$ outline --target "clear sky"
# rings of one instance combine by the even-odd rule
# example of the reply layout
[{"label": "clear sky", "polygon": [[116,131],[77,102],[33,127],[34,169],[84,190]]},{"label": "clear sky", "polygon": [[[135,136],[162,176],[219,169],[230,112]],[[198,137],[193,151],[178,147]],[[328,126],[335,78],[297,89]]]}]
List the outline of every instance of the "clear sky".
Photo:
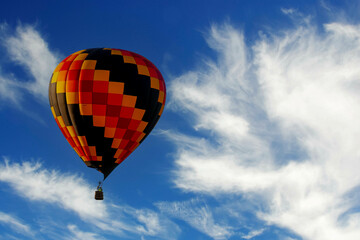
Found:
[{"label": "clear sky", "polygon": [[[360,66],[360,4],[356,1],[271,1],[259,0],[127,1],[63,0],[2,1],[0,14],[0,239],[78,240],[107,239],[187,239],[326,240],[360,240],[360,147]],[[84,164],[63,137],[52,116],[48,101],[48,86],[52,71],[61,60],[78,50],[97,47],[119,48],[139,53],[154,63],[162,73],[167,85],[167,101],[165,111],[152,133],[107,179],[104,185],[105,201],[94,201],[94,191],[102,175]]]}]

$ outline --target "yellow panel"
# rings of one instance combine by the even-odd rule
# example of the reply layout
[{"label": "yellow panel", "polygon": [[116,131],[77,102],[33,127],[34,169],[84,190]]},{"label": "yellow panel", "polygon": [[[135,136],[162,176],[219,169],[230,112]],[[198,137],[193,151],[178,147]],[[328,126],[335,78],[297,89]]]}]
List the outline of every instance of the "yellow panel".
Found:
[{"label": "yellow panel", "polygon": [[71,55],[66,61],[71,61],[71,62],[79,55],[75,53]]},{"label": "yellow panel", "polygon": [[88,53],[82,53],[84,54],[79,54],[74,60],[74,61],[79,60],[84,60],[88,55]]},{"label": "yellow panel", "polygon": [[58,72],[54,72],[51,79],[51,83],[52,83],[56,82],[59,74]]},{"label": "yellow panel", "polygon": [[65,70],[63,70],[59,72],[58,75],[57,82],[61,81],[65,81],[66,80],[67,72],[69,71]]},{"label": "yellow panel", "polygon": [[151,77],[151,88],[158,89],[159,91],[159,80],[157,78]]},{"label": "yellow panel", "polygon": [[121,142],[121,139],[115,138],[113,140],[112,146],[110,147],[114,148],[118,148]]},{"label": "yellow panel", "polygon": [[111,55],[122,55],[122,52],[119,50],[111,50]]},{"label": "yellow panel", "polygon": [[61,82],[57,82],[56,85],[56,93],[65,93],[66,88],[65,87],[65,83],[67,82],[63,81],[59,81]]},{"label": "yellow panel", "polygon": [[88,144],[85,136],[78,136],[79,141],[82,147],[87,146],[88,146]]},{"label": "yellow panel", "polygon": [[137,97],[136,96],[124,95],[123,94],[122,106],[129,107],[135,107]]},{"label": "yellow panel", "polygon": [[81,68],[82,69],[95,69],[96,63],[98,61],[94,60],[84,60],[83,64]]},{"label": "yellow panel", "polygon": [[109,138],[113,138],[115,136],[115,132],[116,128],[105,127],[105,130],[104,137]]},{"label": "yellow panel", "polygon": [[118,158],[123,151],[123,149],[117,149],[116,154],[115,152],[114,158]]},{"label": "yellow panel", "polygon": [[87,156],[82,156],[81,158],[84,162],[88,161]]},{"label": "yellow panel", "polygon": [[164,92],[162,91],[159,92],[158,102],[163,103],[164,99]]},{"label": "yellow panel", "polygon": [[124,88],[124,83],[120,82],[109,82],[108,91],[108,93],[110,93],[123,94]]},{"label": "yellow panel", "polygon": [[66,94],[66,98],[67,104],[78,104],[79,102],[79,96],[77,92],[67,92]]},{"label": "yellow panel", "polygon": [[96,156],[96,147],[94,146],[89,146],[90,155],[92,156]]},{"label": "yellow panel", "polygon": [[141,65],[137,65],[138,71],[139,74],[143,75],[150,76],[149,70],[148,70],[147,66]]},{"label": "yellow panel", "polygon": [[139,125],[137,129],[137,131],[142,132],[143,132],[146,127],[148,123],[143,121],[139,124]]},{"label": "yellow panel", "polygon": [[58,120],[60,125],[62,128],[65,127],[65,124],[63,119],[62,116],[57,117]]},{"label": "yellow panel", "polygon": [[51,111],[53,115],[53,116],[56,120],[56,114],[53,106],[51,106]]},{"label": "yellow panel", "polygon": [[110,71],[108,70],[95,70],[94,76],[94,80],[103,81],[109,81],[109,79]]},{"label": "yellow panel", "polygon": [[93,116],[93,126],[100,127],[105,127],[105,116]]},{"label": "yellow panel", "polygon": [[67,128],[69,132],[71,137],[77,136],[76,135],[76,134],[73,126],[69,126],[65,127]]},{"label": "yellow panel", "polygon": [[123,56],[124,60],[124,63],[129,63],[136,64],[136,62],[134,58],[130,56]]},{"label": "yellow panel", "polygon": [[80,50],[74,53],[75,54],[79,54],[85,51],[85,48],[84,50]]},{"label": "yellow panel", "polygon": [[84,116],[92,115],[92,104],[79,104],[80,114]]}]

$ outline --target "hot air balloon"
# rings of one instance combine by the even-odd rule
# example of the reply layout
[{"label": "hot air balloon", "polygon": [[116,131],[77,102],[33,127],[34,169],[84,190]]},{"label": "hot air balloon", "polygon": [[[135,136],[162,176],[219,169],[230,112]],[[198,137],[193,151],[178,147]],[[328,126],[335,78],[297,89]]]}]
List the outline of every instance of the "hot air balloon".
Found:
[{"label": "hot air balloon", "polygon": [[58,126],[68,142],[88,167],[94,168],[103,173],[104,179],[142,143],[157,123],[163,111],[166,97],[166,89],[164,80],[160,72],[149,60],[138,54],[124,50],[108,48],[93,48],[79,51],[68,56],[57,66],[52,75],[49,87],[49,99],[52,113]]}]

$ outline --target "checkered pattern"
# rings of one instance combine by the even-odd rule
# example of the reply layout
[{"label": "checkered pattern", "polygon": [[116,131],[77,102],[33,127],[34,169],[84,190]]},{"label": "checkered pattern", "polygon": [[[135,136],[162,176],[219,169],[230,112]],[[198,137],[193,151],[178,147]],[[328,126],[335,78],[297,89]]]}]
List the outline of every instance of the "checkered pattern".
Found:
[{"label": "checkered pattern", "polygon": [[52,113],[59,127],[67,140],[87,166],[98,169],[105,177],[132,152],[133,152],[151,131],[159,119],[164,109],[166,94],[165,84],[162,76],[158,69],[147,59],[135,53],[123,50],[104,48],[98,48],[79,51],[65,58],[54,70],[49,87],[49,97]]}]

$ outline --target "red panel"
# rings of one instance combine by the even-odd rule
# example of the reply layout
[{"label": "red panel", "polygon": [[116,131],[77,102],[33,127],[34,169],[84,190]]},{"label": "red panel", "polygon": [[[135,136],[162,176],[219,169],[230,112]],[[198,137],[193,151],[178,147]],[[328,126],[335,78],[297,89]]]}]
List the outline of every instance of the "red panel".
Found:
[{"label": "red panel", "polygon": [[105,116],[106,112],[106,105],[93,104],[92,107],[93,111],[93,115],[96,116]]},{"label": "red panel", "polygon": [[120,117],[125,118],[132,118],[132,115],[134,111],[134,108],[128,107],[123,107],[121,108]]},{"label": "red panel", "polygon": [[122,139],[126,131],[126,129],[121,129],[117,128],[115,134],[115,138]]},{"label": "red panel", "polygon": [[120,144],[119,147],[119,149],[125,149],[126,146],[129,142],[129,140],[123,139]]},{"label": "red panel", "polygon": [[73,61],[69,69],[72,70],[76,70],[76,69],[80,70],[83,62],[83,60],[75,60],[77,61]]},{"label": "red panel", "polygon": [[106,116],[119,117],[120,115],[121,107],[119,106],[108,105],[107,108],[106,112]]},{"label": "red panel", "polygon": [[79,79],[82,80],[93,80],[94,76],[94,74],[95,70],[87,69],[82,69],[80,72],[80,74]]},{"label": "red panel", "polygon": [[158,77],[157,73],[155,69],[151,67],[148,67],[149,73],[151,78],[152,77],[158,78]]},{"label": "red panel", "polygon": [[121,50],[123,56],[133,56],[131,52],[125,50]]},{"label": "red panel", "polygon": [[137,131],[136,131],[131,138],[131,140],[135,142],[139,137],[142,133]]},{"label": "red panel", "polygon": [[73,80],[69,81],[71,80],[67,81],[66,82],[66,92],[77,92],[78,90],[78,81]]},{"label": "red panel", "polygon": [[108,99],[107,103],[110,105],[115,105],[120,106],[122,104],[122,100],[123,96],[122,94],[115,94],[109,93],[108,95]]},{"label": "red panel", "polygon": [[134,57],[135,61],[137,65],[145,65],[146,66],[145,62],[144,62],[143,58],[139,57]]},{"label": "red panel", "polygon": [[102,104],[106,105],[107,103],[107,93],[98,93],[94,92],[93,95],[93,100],[92,98],[93,102],[91,103],[96,104]]},{"label": "red panel", "polygon": [[69,70],[67,74],[67,80],[71,81],[74,80],[78,81],[80,72],[80,70]]},{"label": "red panel", "polygon": [[103,93],[107,93],[108,92],[108,88],[109,82],[105,81],[93,81],[93,92]]},{"label": "red panel", "polygon": [[142,121],[132,119],[129,124],[128,129],[132,130],[136,130],[141,122]]},{"label": "red panel", "polygon": [[82,104],[92,104],[92,92],[80,92],[79,99],[79,103]]},{"label": "red panel", "polygon": [[132,119],[123,118],[119,118],[117,126],[119,128],[127,129],[129,124],[131,120]]},{"label": "red panel", "polygon": [[136,131],[128,130],[127,130],[123,138],[124,139],[128,139],[128,140],[132,138],[132,137],[135,132]]},{"label": "red panel", "polygon": [[93,88],[93,81],[91,80],[80,80],[79,85],[79,91],[82,92],[92,92]]},{"label": "red panel", "polygon": [[[119,117],[112,117],[106,116],[105,125],[106,127],[115,128],[117,126],[118,118]],[[108,105],[108,107],[107,110],[109,107]]]},{"label": "red panel", "polygon": [[63,61],[63,64],[60,70],[60,71],[64,70],[68,70],[70,66],[70,64],[73,62],[69,61],[65,61],[64,63]]}]

